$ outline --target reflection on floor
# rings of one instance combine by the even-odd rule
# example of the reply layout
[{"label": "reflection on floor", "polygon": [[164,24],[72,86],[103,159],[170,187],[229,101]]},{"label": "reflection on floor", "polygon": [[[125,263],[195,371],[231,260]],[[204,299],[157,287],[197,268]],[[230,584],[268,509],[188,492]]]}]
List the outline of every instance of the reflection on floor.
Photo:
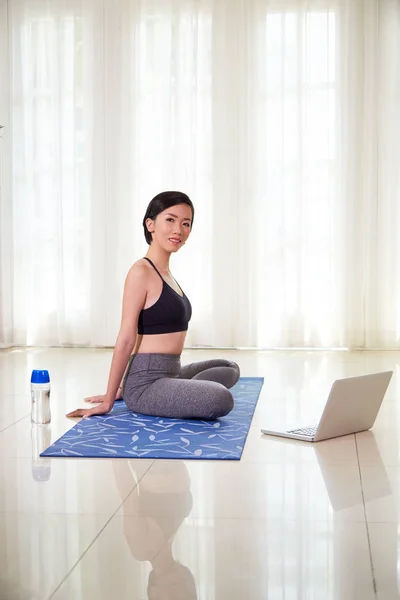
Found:
[{"label": "reflection on floor", "polygon": [[[400,441],[399,379],[400,352],[285,352],[185,350],[182,362],[225,356],[240,363],[243,376],[263,376],[265,380],[241,462],[86,459],[40,459],[39,452],[75,424],[65,418],[65,412],[83,404],[82,397],[104,391],[111,357],[110,350],[74,349],[0,350],[0,599],[117,600],[289,600],[293,599],[388,600],[400,598],[400,536]],[[314,444],[263,436],[259,429],[279,425],[313,425],[320,414],[333,379],[390,369],[395,372],[373,430]],[[29,375],[33,368],[49,368],[52,381],[52,422],[48,428],[30,426]]]}]

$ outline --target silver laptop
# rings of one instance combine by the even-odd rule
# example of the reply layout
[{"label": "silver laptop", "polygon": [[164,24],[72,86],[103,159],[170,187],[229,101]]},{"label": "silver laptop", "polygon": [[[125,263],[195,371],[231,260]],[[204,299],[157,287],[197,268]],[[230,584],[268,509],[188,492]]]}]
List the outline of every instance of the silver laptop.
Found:
[{"label": "silver laptop", "polygon": [[393,371],[372,374],[336,380],[333,384],[319,424],[312,427],[301,427],[278,430],[261,429],[263,434],[315,442],[346,435],[370,429],[374,423],[393,373]]}]

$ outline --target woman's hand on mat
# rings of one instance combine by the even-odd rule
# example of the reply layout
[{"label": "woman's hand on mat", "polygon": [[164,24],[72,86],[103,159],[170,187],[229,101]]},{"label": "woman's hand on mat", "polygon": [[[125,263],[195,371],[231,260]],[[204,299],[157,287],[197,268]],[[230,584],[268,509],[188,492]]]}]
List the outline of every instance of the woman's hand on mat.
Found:
[{"label": "woman's hand on mat", "polygon": [[73,418],[82,417],[84,418],[92,416],[106,414],[112,409],[112,405],[103,403],[98,406],[91,409],[77,409],[67,414],[67,418]]}]

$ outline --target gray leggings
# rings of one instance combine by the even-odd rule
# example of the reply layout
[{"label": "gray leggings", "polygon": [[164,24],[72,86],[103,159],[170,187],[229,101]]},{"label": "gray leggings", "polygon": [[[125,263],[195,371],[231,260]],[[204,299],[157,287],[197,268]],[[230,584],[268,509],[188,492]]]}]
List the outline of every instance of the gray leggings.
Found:
[{"label": "gray leggings", "polygon": [[218,418],[229,413],[233,407],[233,397],[228,388],[232,387],[238,380],[240,376],[240,370],[236,363],[220,359],[198,362],[181,366],[180,355],[139,353],[131,357],[123,385],[123,398],[128,408],[134,412],[154,416],[186,419],[191,418],[209,420]]}]

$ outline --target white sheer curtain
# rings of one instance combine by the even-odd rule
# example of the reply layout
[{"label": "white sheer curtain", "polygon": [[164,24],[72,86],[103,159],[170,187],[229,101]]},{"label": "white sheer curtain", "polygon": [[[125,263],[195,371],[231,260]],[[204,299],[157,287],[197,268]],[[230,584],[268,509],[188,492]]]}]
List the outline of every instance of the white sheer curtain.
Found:
[{"label": "white sheer curtain", "polygon": [[113,345],[118,330],[123,281],[130,264],[147,251],[140,223],[149,200],[161,190],[178,189],[189,193],[197,211],[191,241],[172,261],[172,271],[192,301],[194,312],[187,345],[279,347],[329,347],[400,348],[400,183],[399,179],[400,141],[400,4],[395,0],[115,0],[0,0],[0,124],[6,125],[1,142],[0,251],[0,343],[4,345]]}]

